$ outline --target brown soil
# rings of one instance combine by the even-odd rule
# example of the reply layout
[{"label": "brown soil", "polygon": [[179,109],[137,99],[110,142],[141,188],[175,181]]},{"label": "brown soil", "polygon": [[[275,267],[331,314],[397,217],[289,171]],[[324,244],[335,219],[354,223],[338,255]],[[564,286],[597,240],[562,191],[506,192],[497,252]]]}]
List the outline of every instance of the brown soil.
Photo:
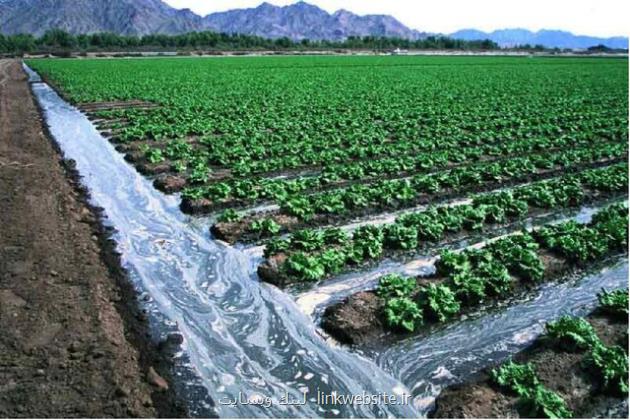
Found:
[{"label": "brown soil", "polygon": [[61,159],[47,135],[30,92],[26,77],[18,61],[0,60],[0,226],[0,348],[0,417],[79,417],[178,416],[184,414],[175,402],[173,392],[149,373],[155,364],[162,381],[167,377],[146,337],[146,327],[139,319],[141,314],[96,211],[85,204],[86,193],[78,184],[76,175]]},{"label": "brown soil", "polygon": [[388,333],[386,329],[381,316],[381,310],[383,306],[383,300],[377,296],[375,292],[371,291],[355,293],[342,302],[331,306],[326,309],[322,322],[322,326],[324,330],[336,339],[343,343],[354,344],[360,344],[375,340]]},{"label": "brown soil", "polygon": [[[628,397],[617,397],[606,394],[597,378],[593,376],[583,362],[586,355],[585,351],[573,352],[564,351],[542,336],[529,347],[515,356],[514,360],[520,363],[532,363],[541,383],[561,396],[577,418],[604,417],[628,418],[627,405],[623,401]],[[436,408],[430,417],[439,418],[494,418],[519,417],[516,397],[492,383],[487,369],[470,382],[449,387],[443,391],[436,401]],[[587,317],[600,338],[607,345],[616,344],[627,345],[628,322],[615,320],[601,315],[596,312]]]},{"label": "brown soil", "polygon": [[435,414],[436,418],[518,418],[518,413],[514,407],[517,399],[512,396],[506,395],[494,389],[485,382],[481,382],[461,387],[453,386],[442,392],[439,398],[439,403],[438,410]]}]

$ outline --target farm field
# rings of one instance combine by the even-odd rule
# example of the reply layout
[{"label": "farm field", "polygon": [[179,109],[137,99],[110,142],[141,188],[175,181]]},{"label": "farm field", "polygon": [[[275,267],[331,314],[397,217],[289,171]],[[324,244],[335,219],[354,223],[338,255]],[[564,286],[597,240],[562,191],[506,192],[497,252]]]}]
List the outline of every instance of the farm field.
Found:
[{"label": "farm field", "polygon": [[[166,195],[177,194],[182,212],[206,222],[205,233],[245,253],[256,266],[259,280],[281,287],[292,299],[365,273],[379,272],[378,276],[334,300],[327,300],[312,318],[323,335],[354,349],[375,352],[406,340],[422,340],[438,328],[534,294],[539,286],[582,277],[628,258],[628,59],[490,57],[239,57],[215,59],[30,60],[26,63],[86,115],[124,158]],[[623,348],[593,339],[583,346],[597,371],[582,400],[571,399],[561,383],[527,373],[531,383],[527,412],[514,396],[500,413],[536,416],[595,415],[602,393],[618,400],[628,399],[627,383],[610,385],[609,373],[614,371],[614,382],[627,373],[628,358]],[[435,270],[417,275],[406,275],[401,267],[422,260]],[[453,415],[443,404],[462,405],[449,390],[436,415]],[[508,377],[522,365],[509,366],[491,378]],[[576,217],[587,209],[593,215],[586,220]],[[509,388],[510,378],[499,384]]]}]

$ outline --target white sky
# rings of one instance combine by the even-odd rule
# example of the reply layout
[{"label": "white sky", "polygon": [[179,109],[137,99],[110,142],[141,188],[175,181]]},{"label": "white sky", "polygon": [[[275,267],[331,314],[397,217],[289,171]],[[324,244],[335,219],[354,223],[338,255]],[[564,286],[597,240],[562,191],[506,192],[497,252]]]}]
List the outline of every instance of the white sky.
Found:
[{"label": "white sky", "polygon": [[[360,15],[376,13],[392,15],[409,27],[423,31],[445,33],[450,33],[459,29],[472,28],[488,31],[497,29],[521,27],[532,30],[547,29],[560,29],[583,35],[604,36],[627,35],[630,21],[630,1],[624,0],[434,0],[308,0],[309,3],[314,4],[330,12],[343,8]],[[198,14],[205,15],[209,13],[237,8],[255,7],[264,0],[163,0],[176,8],[189,8]],[[266,0],[270,3],[277,5],[293,4],[297,0]]]}]

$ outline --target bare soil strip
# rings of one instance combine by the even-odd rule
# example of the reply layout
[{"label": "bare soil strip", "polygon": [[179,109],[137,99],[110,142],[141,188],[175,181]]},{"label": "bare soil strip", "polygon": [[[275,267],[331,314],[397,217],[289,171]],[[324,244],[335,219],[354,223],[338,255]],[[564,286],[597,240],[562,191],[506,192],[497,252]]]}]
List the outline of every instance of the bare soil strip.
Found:
[{"label": "bare soil strip", "polygon": [[81,189],[71,164],[63,162],[47,135],[19,61],[0,59],[0,227],[0,359],[0,417],[131,417],[179,416],[185,414],[176,402],[172,390],[162,376],[167,376],[156,351],[147,341],[145,324],[110,241],[100,222],[98,212],[86,204],[87,192]]}]

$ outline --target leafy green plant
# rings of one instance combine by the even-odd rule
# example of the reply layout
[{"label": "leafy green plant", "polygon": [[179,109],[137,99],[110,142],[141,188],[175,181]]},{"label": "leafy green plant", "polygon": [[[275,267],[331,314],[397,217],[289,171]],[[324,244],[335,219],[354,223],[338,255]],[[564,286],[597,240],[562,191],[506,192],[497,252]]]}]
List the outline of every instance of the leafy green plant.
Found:
[{"label": "leafy green plant", "polygon": [[349,237],[347,233],[341,229],[337,228],[331,228],[323,230],[323,236],[324,242],[328,245],[344,245],[348,243]]},{"label": "leafy green plant", "polygon": [[572,413],[568,409],[564,401],[560,396],[544,387],[540,382],[531,364],[520,364],[510,361],[497,369],[491,370],[491,378],[499,385],[510,390],[519,396],[519,411],[523,413],[526,417],[541,418],[568,418],[572,417]]},{"label": "leafy green plant", "polygon": [[457,296],[458,300],[467,304],[470,305],[478,303],[486,297],[486,283],[485,279],[477,275],[472,271],[464,271],[454,275],[452,278],[453,287]]},{"label": "leafy green plant", "polygon": [[614,391],[622,395],[627,395],[629,391],[628,386],[628,357],[624,349],[618,346],[606,346],[598,341],[593,347],[588,356],[587,361],[598,373],[605,387]]},{"label": "leafy green plant", "polygon": [[218,218],[217,221],[221,223],[231,223],[239,221],[242,219],[242,216],[237,212],[233,209],[228,209],[221,213]]},{"label": "leafy green plant", "polygon": [[422,289],[420,296],[420,305],[430,317],[440,322],[444,322],[451,317],[460,311],[460,304],[457,299],[455,294],[447,285],[440,285],[430,284]]},{"label": "leafy green plant", "polygon": [[379,296],[384,298],[405,297],[409,297],[414,291],[416,287],[416,282],[414,278],[409,278],[401,276],[397,274],[389,274],[380,278],[376,291]]},{"label": "leafy green plant", "polygon": [[148,148],[145,153],[145,157],[149,163],[155,164],[163,162],[166,159],[161,149],[153,148]]},{"label": "leafy green plant", "polygon": [[285,201],[281,206],[282,210],[286,212],[287,214],[295,216],[302,220],[310,220],[314,213],[314,209],[308,199],[301,197],[294,197]]},{"label": "leafy green plant", "polygon": [[269,258],[270,256],[279,254],[288,251],[290,247],[290,243],[287,239],[275,238],[266,243],[264,251],[264,257]]},{"label": "leafy green plant", "polygon": [[506,266],[508,270],[526,281],[538,281],[543,279],[544,275],[544,266],[536,252],[538,245],[529,234],[523,234],[521,235],[516,235],[496,241],[487,246],[488,251],[492,253],[495,258]]},{"label": "leafy green plant", "polygon": [[628,289],[621,289],[609,292],[604,289],[597,295],[599,303],[599,308],[603,311],[615,316],[627,317],[629,312],[629,298]]},{"label": "leafy green plant", "polygon": [[384,308],[384,312],[387,325],[391,328],[396,329],[400,329],[409,332],[413,332],[416,328],[418,326],[422,324],[423,318],[422,313],[416,303],[407,297],[398,297],[387,300]]},{"label": "leafy green plant", "polygon": [[336,274],[342,270],[345,265],[346,259],[346,255],[342,250],[338,249],[327,249],[319,256],[320,260],[324,267],[327,274]]},{"label": "leafy green plant", "polygon": [[391,248],[407,250],[418,248],[418,231],[413,227],[406,227],[399,224],[394,224],[389,226],[384,230],[385,240],[385,244]]},{"label": "leafy green plant", "polygon": [[509,273],[508,269],[498,261],[493,260],[491,261],[481,261],[478,265],[475,271],[478,276],[484,279],[485,283],[485,289],[488,294],[495,296],[501,296],[510,290],[512,286],[513,280]]},{"label": "leafy green plant", "polygon": [[250,230],[257,233],[261,235],[274,235],[280,232],[281,226],[272,219],[264,219],[260,220],[254,220],[250,225]]},{"label": "leafy green plant", "polygon": [[445,250],[440,253],[440,257],[436,263],[436,270],[438,275],[445,276],[449,276],[454,273],[458,273],[462,271],[467,271],[473,269],[466,253],[460,252],[454,252],[449,250]]},{"label": "leafy green plant", "polygon": [[585,319],[567,316],[563,316],[558,320],[551,323],[547,323],[546,328],[548,337],[554,340],[563,348],[570,351],[577,350],[581,350],[589,348],[599,341],[599,340],[592,326]]},{"label": "leafy green plant", "polygon": [[491,378],[499,385],[509,389],[520,396],[531,396],[533,389],[540,383],[533,367],[531,364],[520,364],[510,361],[491,371]]},{"label": "leafy green plant", "polygon": [[291,243],[296,249],[301,250],[307,252],[311,252],[322,248],[325,243],[324,233],[321,231],[309,229],[305,229],[294,233],[291,238]]},{"label": "leafy green plant", "polygon": [[360,251],[364,259],[375,259],[381,256],[383,252],[383,243],[384,235],[382,230],[375,226],[368,225],[359,227],[354,233],[352,238],[353,240],[353,246],[355,250]]},{"label": "leafy green plant", "polygon": [[565,402],[561,396],[539,384],[533,390],[532,395],[522,397],[519,401],[519,411],[524,412],[526,417],[535,418],[563,419],[573,417],[573,413],[568,409]]},{"label": "leafy green plant", "polygon": [[288,274],[300,280],[310,282],[318,281],[324,277],[326,273],[326,269],[322,261],[318,258],[313,256],[309,256],[302,253],[296,253],[289,256],[283,266]]}]

